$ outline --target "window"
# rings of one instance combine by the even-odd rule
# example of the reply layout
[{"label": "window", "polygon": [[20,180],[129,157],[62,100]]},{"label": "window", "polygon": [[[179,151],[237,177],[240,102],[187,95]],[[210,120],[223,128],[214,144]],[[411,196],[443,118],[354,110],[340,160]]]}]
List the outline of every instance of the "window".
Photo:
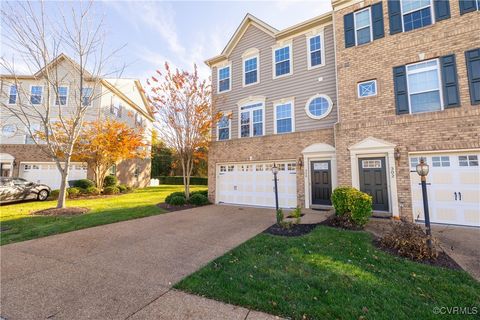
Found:
[{"label": "window", "polygon": [[359,98],[368,97],[377,95],[377,84],[376,80],[369,80],[371,81],[367,81],[359,83],[358,84],[357,88],[358,96]]},{"label": "window", "polygon": [[9,98],[9,104],[16,104],[17,98],[17,87],[16,85],[12,85],[11,87],[10,85]]},{"label": "window", "polygon": [[[118,102],[116,102],[112,104],[110,108],[110,113],[114,115],[118,118],[121,118],[122,114],[122,105]],[[136,116],[135,118],[135,124],[136,122]]]},{"label": "window", "polygon": [[275,133],[286,133],[293,132],[294,130],[293,111],[292,102],[285,103],[279,104],[274,105],[275,113]]},{"label": "window", "polygon": [[218,71],[218,92],[225,92],[230,90],[231,83],[230,82],[231,77],[230,74],[230,66],[225,66],[227,67],[219,68]]},{"label": "window", "polygon": [[61,86],[63,87],[58,87],[58,93],[56,97],[55,104],[56,105],[66,105],[67,103],[68,91],[68,87]]},{"label": "window", "polygon": [[274,74],[275,74],[274,78],[286,75],[291,74],[291,57],[290,55],[291,45],[288,45],[281,48],[275,49],[274,52],[274,69],[275,67]]},{"label": "window", "polygon": [[263,122],[264,114],[264,103],[254,103],[256,104],[247,105],[240,108],[240,137],[245,137],[262,136],[264,133],[264,120]]},{"label": "window", "polygon": [[442,108],[442,102],[440,88],[441,87],[438,60],[435,59],[406,66],[408,91],[410,110],[411,113],[427,112],[441,110]]},{"label": "window", "polygon": [[228,116],[223,116],[219,122],[218,121],[217,130],[218,128],[217,134],[218,140],[226,140],[230,139],[230,120]]},{"label": "window", "polygon": [[40,125],[36,124],[32,125],[29,132],[28,127],[25,131],[26,135],[25,138],[25,144],[35,144],[35,139],[30,135],[30,131],[34,134],[40,130]]},{"label": "window", "polygon": [[382,168],[382,165],[381,160],[362,160],[362,168]]},{"label": "window", "polygon": [[32,86],[31,89],[31,104],[40,104],[42,103],[42,99],[43,87],[41,86]]},{"label": "window", "polygon": [[258,78],[258,57],[253,57],[244,60],[244,85],[248,85],[257,83],[259,81]]},{"label": "window", "polygon": [[313,119],[321,119],[327,116],[330,112],[332,108],[333,104],[330,98],[326,95],[316,95],[308,100],[305,109],[308,116]]},{"label": "window", "polygon": [[287,169],[288,171],[292,171],[295,172],[296,170],[296,163],[288,163],[287,165]]},{"label": "window", "polygon": [[17,126],[14,124],[7,124],[2,127],[2,136],[7,137],[12,137],[16,134],[17,130]]},{"label": "window", "polygon": [[308,38],[307,39],[307,45],[309,54],[308,57],[309,68],[313,68],[314,67],[323,65],[324,63],[322,39],[322,35],[315,35],[315,36]]},{"label": "window", "polygon": [[228,165],[227,168],[228,172],[233,172],[235,167],[234,165]]},{"label": "window", "polygon": [[450,165],[450,160],[449,156],[436,156],[432,157],[432,166],[435,167],[449,167]]},{"label": "window", "polygon": [[479,164],[477,155],[470,155],[466,156],[460,156],[458,157],[459,161],[459,166],[465,167],[466,166],[478,166]]},{"label": "window", "polygon": [[220,172],[226,172],[227,171],[227,167],[223,165],[221,165],[220,168]]},{"label": "window", "polygon": [[91,104],[91,102],[93,90],[92,88],[82,88],[82,102],[83,106],[90,106]]},{"label": "window", "polygon": [[135,115],[135,124],[137,127],[141,127],[143,124],[143,120],[142,116],[138,111]]},{"label": "window", "polygon": [[420,28],[429,25],[433,23],[433,7],[430,0],[401,0],[401,5],[403,24],[403,31],[408,31]]},{"label": "window", "polygon": [[277,166],[279,171],[285,171],[285,164],[278,164],[275,166]]},{"label": "window", "polygon": [[365,9],[354,13],[355,29],[355,33],[356,45],[360,45],[371,41],[372,37],[371,19],[370,8]]},{"label": "window", "polygon": [[256,171],[264,171],[264,165],[262,164],[258,164],[254,167],[256,167]]},{"label": "window", "polygon": [[109,168],[108,173],[110,175],[116,176],[117,168],[115,163],[114,165],[113,165]]},{"label": "window", "polygon": [[137,166],[134,171],[134,175],[137,179],[138,178],[140,174],[140,170]]}]

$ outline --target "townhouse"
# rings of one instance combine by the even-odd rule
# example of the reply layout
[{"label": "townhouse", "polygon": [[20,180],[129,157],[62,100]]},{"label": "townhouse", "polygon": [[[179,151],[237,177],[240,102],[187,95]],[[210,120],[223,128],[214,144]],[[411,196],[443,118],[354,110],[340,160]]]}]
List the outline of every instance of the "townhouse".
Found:
[{"label": "townhouse", "polygon": [[425,157],[431,169],[428,177],[431,218],[433,222],[473,226],[480,226],[480,173],[478,163],[480,155],[480,51],[480,18],[478,1],[381,1],[333,0],[333,11],[283,30],[277,30],[251,15],[246,16],[221,54],[206,61],[211,68],[215,110],[223,113],[224,117],[213,131],[209,157],[209,197],[213,202],[271,207],[275,205],[271,168],[274,163],[279,167],[279,198],[281,207],[329,208],[331,191],[339,185],[351,185],[372,195],[374,215],[423,221],[423,210],[418,176],[414,169],[420,157]]},{"label": "townhouse", "polygon": [[[144,129],[146,143],[150,145],[153,117],[139,81],[134,79],[101,79],[100,83],[91,81],[87,73],[84,80],[84,86],[82,90],[83,103],[89,107],[83,120],[88,121],[100,120],[110,118],[126,123],[131,127]],[[1,176],[21,177],[28,180],[49,185],[53,190],[60,186],[61,177],[54,162],[36,145],[23,124],[3,107],[0,113],[1,132],[0,143],[0,162]],[[17,76],[20,88],[16,86],[14,79],[8,75],[1,75],[1,95],[2,103],[11,107],[18,107],[19,100],[28,101],[35,107],[47,103],[46,92],[48,85],[42,76],[43,69],[38,72],[32,75]],[[78,94],[76,88],[79,82],[74,79],[78,73],[76,63],[66,55],[61,54],[49,63],[48,68],[54,68],[61,82],[58,94],[51,97],[52,122],[59,116],[59,112],[63,112],[64,116],[76,108],[71,101]],[[148,155],[145,159],[129,159],[117,164],[110,169],[110,174],[116,175],[121,183],[137,187],[149,186],[151,161]],[[70,169],[69,180],[74,180],[93,177],[93,172],[85,163],[73,162]],[[31,127],[35,128],[39,126],[32,117]]]}]

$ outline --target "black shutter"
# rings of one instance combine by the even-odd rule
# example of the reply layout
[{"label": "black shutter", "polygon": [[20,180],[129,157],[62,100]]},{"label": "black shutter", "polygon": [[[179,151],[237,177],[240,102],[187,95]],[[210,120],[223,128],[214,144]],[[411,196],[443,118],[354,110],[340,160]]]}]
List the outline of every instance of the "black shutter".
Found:
[{"label": "black shutter", "polygon": [[374,3],[371,7],[372,20],[373,28],[373,40],[377,39],[385,37],[384,36],[384,26],[383,15],[382,2]]},{"label": "black shutter", "polygon": [[390,33],[391,35],[402,32],[403,31],[402,26],[401,8],[401,4],[400,1],[396,0],[390,0],[388,1],[389,21]]},{"label": "black shutter", "polygon": [[398,114],[408,114],[409,112],[408,93],[406,73],[406,67],[404,66],[393,67],[394,85],[395,96],[396,112]]},{"label": "black shutter", "polygon": [[461,15],[466,13],[471,12],[476,10],[476,5],[475,0],[459,0],[460,13]]},{"label": "black shutter", "polygon": [[450,55],[441,57],[442,83],[443,89],[444,107],[447,108],[457,107],[460,106],[460,101],[459,94],[457,73],[456,66],[455,55]]},{"label": "black shutter", "polygon": [[465,52],[465,55],[467,67],[468,79],[470,92],[471,104],[473,105],[480,104],[480,48],[479,48],[468,51]]},{"label": "black shutter", "polygon": [[346,48],[350,47],[355,46],[355,39],[354,20],[353,13],[351,13],[344,16],[344,28],[345,42],[345,46]]},{"label": "black shutter", "polygon": [[434,0],[434,4],[435,18],[436,21],[439,21],[450,18],[450,5],[448,0]]}]

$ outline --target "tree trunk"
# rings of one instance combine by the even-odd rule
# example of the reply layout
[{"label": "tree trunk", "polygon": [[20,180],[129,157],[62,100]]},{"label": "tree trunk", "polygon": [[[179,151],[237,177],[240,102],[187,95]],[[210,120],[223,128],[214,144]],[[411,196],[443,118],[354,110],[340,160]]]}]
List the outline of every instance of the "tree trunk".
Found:
[{"label": "tree trunk", "polygon": [[61,182],[58,199],[57,202],[57,208],[65,208],[67,192],[67,187],[69,171],[69,166],[70,162],[68,158],[64,163],[64,167],[61,171]]}]

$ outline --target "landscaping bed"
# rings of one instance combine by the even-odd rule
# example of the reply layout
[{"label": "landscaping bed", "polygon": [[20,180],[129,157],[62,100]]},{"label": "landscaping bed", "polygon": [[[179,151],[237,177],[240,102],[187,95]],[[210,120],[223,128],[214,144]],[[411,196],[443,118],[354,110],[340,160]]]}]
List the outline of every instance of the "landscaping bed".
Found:
[{"label": "landscaping bed", "polygon": [[397,257],[376,248],[372,243],[372,235],[363,231],[351,231],[327,227],[319,225],[311,232],[301,237],[278,237],[263,233],[239,246],[176,284],[175,288],[206,297],[292,319],[413,319],[435,319],[439,316],[434,313],[435,308],[444,306],[473,307],[480,308],[480,284],[465,272],[416,263],[406,259]]},{"label": "landscaping bed", "polygon": [[170,212],[179,211],[185,210],[198,207],[197,205],[187,204],[178,206],[172,205],[165,203],[160,203],[156,205],[165,210]]},{"label": "landscaping bed", "polygon": [[89,211],[90,210],[89,208],[81,207],[69,207],[65,208],[50,208],[31,212],[32,215],[47,216],[67,216],[80,215],[85,213]]},{"label": "landscaping bed", "polygon": [[293,237],[301,236],[309,233],[316,228],[319,224],[294,224],[288,228],[286,228],[283,226],[278,224],[274,224],[265,230],[263,233],[280,236]]}]

